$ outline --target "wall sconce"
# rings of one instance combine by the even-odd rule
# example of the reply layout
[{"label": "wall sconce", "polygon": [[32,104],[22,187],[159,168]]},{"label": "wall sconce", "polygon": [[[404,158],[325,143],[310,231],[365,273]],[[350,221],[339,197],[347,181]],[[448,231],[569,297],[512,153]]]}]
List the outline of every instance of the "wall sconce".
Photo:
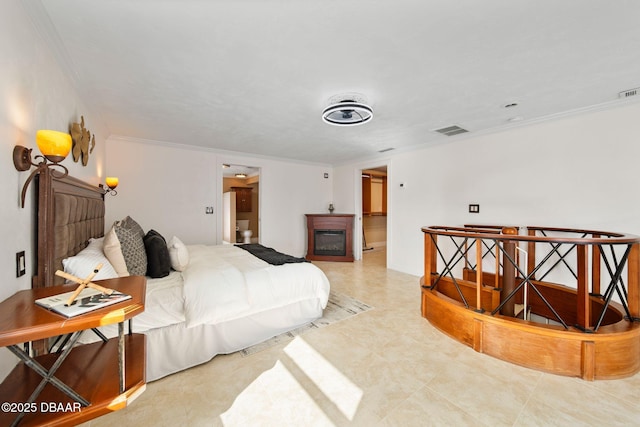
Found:
[{"label": "wall sconce", "polygon": [[36,166],[35,170],[31,172],[24,185],[22,190],[21,197],[22,207],[24,208],[26,193],[27,188],[35,175],[45,172],[49,168],[59,166],[62,170],[57,177],[62,178],[68,175],[68,170],[65,166],[60,164],[66,157],[71,149],[72,143],[71,136],[67,133],[50,130],[38,130],[36,134],[36,141],[42,155],[35,155],[34,160],[41,159],[37,164],[33,161],[31,155],[32,150],[18,145],[14,147],[13,154],[13,159],[14,165],[18,171],[28,171],[32,166]]},{"label": "wall sconce", "polygon": [[110,189],[106,190],[105,188],[104,193],[107,194],[112,194],[110,195],[115,196],[117,195],[117,191],[115,190],[119,183],[119,179],[116,177],[106,177],[105,180],[106,186]]}]

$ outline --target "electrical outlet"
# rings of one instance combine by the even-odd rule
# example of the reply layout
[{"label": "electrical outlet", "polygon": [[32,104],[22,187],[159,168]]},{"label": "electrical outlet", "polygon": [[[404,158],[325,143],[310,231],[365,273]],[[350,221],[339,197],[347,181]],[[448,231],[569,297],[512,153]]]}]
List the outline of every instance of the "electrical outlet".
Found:
[{"label": "electrical outlet", "polygon": [[20,277],[24,275],[26,272],[26,268],[25,251],[21,251],[17,253],[16,254],[16,277]]},{"label": "electrical outlet", "polygon": [[329,174],[328,173],[324,173],[324,178],[327,179],[329,178]]},{"label": "electrical outlet", "polygon": [[205,213],[208,214],[214,214],[214,208],[212,207],[206,207],[206,209]]},{"label": "electrical outlet", "polygon": [[480,211],[480,209],[479,204],[469,204],[469,213],[479,213]]}]

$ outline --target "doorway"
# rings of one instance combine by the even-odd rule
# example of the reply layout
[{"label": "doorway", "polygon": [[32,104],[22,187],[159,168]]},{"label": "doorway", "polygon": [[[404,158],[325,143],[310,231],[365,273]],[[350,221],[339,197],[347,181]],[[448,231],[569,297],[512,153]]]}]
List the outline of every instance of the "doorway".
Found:
[{"label": "doorway", "polygon": [[223,244],[248,243],[258,243],[260,239],[259,200],[260,188],[260,168],[251,166],[228,164],[222,164],[223,183],[222,187],[223,199]]},{"label": "doorway", "polygon": [[386,265],[387,253],[387,198],[388,190],[387,165],[380,166],[362,169],[361,173],[362,187],[362,249],[363,259]]}]

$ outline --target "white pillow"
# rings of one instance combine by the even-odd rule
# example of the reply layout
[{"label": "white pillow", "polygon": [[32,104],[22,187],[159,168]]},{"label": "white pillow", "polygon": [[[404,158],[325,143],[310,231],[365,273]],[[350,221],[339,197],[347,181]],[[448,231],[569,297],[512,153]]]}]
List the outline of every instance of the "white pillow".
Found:
[{"label": "white pillow", "polygon": [[173,236],[168,243],[169,253],[172,268],[177,271],[182,272],[188,266],[189,262],[189,255],[188,250],[184,244],[175,236]]},{"label": "white pillow", "polygon": [[116,234],[114,226],[105,236],[103,250],[105,255],[117,273],[121,277],[125,277],[129,275],[119,240]]},{"label": "white pillow", "polygon": [[102,264],[102,267],[93,279],[94,280],[110,279],[119,277],[116,271],[103,252],[103,238],[97,239],[90,239],[87,247],[74,256],[62,260],[64,271],[77,277],[83,279],[93,272],[95,268],[98,264]]}]

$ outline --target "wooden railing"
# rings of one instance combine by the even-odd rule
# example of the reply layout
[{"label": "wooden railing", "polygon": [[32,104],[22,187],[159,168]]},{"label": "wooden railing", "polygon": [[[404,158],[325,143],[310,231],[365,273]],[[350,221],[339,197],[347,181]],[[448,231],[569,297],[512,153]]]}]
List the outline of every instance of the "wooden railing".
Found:
[{"label": "wooden railing", "polygon": [[470,309],[487,314],[528,318],[529,312],[557,322],[566,329],[575,328],[584,332],[596,332],[600,326],[616,322],[623,318],[631,322],[640,321],[640,237],[634,235],[590,230],[529,226],[525,228],[506,226],[468,225],[462,227],[432,226],[423,228],[425,257],[423,287],[443,291],[447,296],[460,302]]}]

